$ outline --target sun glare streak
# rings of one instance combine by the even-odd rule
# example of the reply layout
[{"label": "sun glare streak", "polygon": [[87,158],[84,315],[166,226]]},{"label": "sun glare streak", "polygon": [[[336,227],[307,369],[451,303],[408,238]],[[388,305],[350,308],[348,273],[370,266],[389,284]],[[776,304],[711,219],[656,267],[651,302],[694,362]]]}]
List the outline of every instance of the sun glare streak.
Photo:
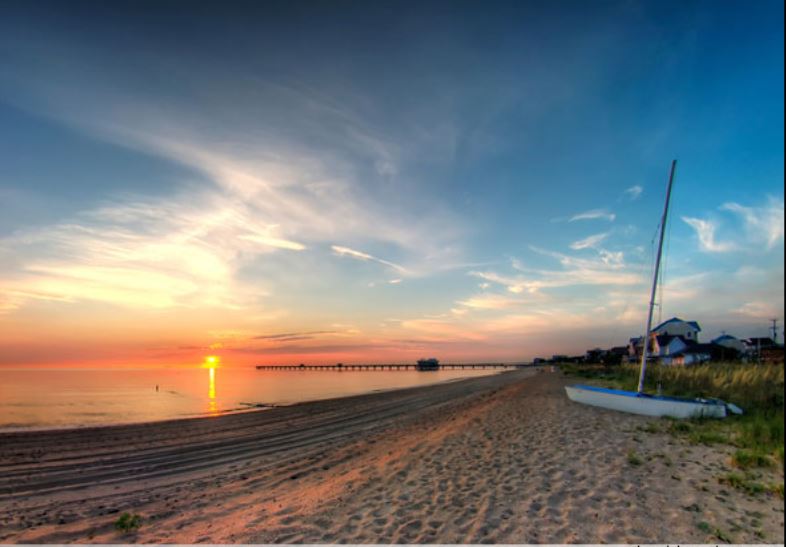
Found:
[{"label": "sun glare streak", "polygon": [[219,414],[216,398],[216,369],[219,367],[220,361],[219,357],[214,355],[210,355],[205,357],[201,367],[208,369],[208,392],[207,413],[210,415],[215,416]]},{"label": "sun glare streak", "polygon": [[209,377],[208,388],[208,395],[207,414],[215,416],[219,414],[216,398],[216,369],[214,365],[208,368]]}]

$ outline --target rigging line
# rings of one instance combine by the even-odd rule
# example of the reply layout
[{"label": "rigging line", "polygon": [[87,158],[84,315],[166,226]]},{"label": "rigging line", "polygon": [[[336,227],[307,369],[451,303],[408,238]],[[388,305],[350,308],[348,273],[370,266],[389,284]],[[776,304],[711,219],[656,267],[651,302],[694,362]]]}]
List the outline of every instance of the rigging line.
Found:
[{"label": "rigging line", "polygon": [[[656,253],[655,248],[661,227],[661,221],[658,222],[651,240],[651,259],[650,278],[655,272],[655,255]],[[658,395],[660,395],[661,377],[661,372],[659,364],[654,366],[653,365],[655,382],[658,390]],[[658,308],[658,324],[662,323],[662,308],[659,302],[653,302],[653,305]],[[662,279],[662,269],[658,273],[659,282]],[[661,292],[661,296],[660,300],[662,301],[662,283],[659,287]],[[649,344],[651,340],[645,340],[644,343]]]},{"label": "rigging line", "polygon": [[656,253],[655,246],[656,248],[656,241],[658,238],[661,224],[660,220],[656,227],[650,243],[650,260],[649,277],[651,278],[655,271]]},{"label": "rigging line", "polygon": [[664,262],[660,274],[660,303],[658,307],[659,311],[659,324],[662,320],[663,302],[664,286],[666,282],[666,275],[669,265],[669,256],[671,233],[673,223],[667,222],[666,231],[666,247],[664,255]]},{"label": "rigging line", "polygon": [[[654,262],[655,258],[654,253],[654,235],[650,243],[649,255],[647,252],[647,248],[644,244],[636,246],[633,253],[637,257],[634,264],[634,262],[629,263],[634,272],[639,278],[643,279],[648,273],[650,278],[654,269]],[[632,296],[627,296],[623,314],[626,313],[632,308],[638,308]]]},{"label": "rigging line", "polygon": [[[655,264],[655,256],[656,254],[655,247],[660,225],[659,221],[651,238],[650,243],[648,257],[646,252],[642,250],[643,260],[639,261],[638,272],[642,275],[647,273],[649,278],[651,278],[654,272]],[[642,334],[641,339],[645,338],[645,334]],[[647,249],[643,245],[641,249]],[[649,262],[649,268],[647,267]]]},{"label": "rigging line", "polygon": [[[663,301],[664,287],[666,280],[666,273],[669,267],[670,245],[673,222],[667,222],[666,231],[666,247],[663,267],[661,270],[660,300],[659,313],[659,323],[663,322],[662,321]],[[660,391],[663,380],[661,365],[658,369],[657,377],[658,389]],[[675,218],[673,214],[671,218]]]},{"label": "rigging line", "polygon": [[[665,251],[662,258],[663,260],[659,274],[660,290],[658,309],[659,325],[663,320],[662,318],[664,294],[664,287],[666,280],[666,272],[668,269],[671,234],[673,223],[667,220],[665,228]],[[656,383],[659,396],[660,396],[663,382],[663,373],[662,368],[663,366],[660,362],[656,367]],[[671,217],[674,218],[674,213]]]}]

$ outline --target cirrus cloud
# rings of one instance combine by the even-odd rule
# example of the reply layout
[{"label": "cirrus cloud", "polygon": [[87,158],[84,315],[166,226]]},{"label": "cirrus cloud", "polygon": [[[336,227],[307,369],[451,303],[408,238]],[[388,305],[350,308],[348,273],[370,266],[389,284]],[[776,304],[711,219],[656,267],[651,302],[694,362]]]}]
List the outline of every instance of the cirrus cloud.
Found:
[{"label": "cirrus cloud", "polygon": [[574,222],[584,220],[604,220],[612,222],[616,219],[616,214],[603,209],[595,209],[576,214],[569,218],[569,222]]},{"label": "cirrus cloud", "polygon": [[[343,246],[333,245],[331,247],[335,255],[348,257],[363,261],[373,261],[382,264],[402,273],[407,273],[407,269],[400,265],[374,256],[370,254]],[[392,280],[394,284],[400,281]]]}]

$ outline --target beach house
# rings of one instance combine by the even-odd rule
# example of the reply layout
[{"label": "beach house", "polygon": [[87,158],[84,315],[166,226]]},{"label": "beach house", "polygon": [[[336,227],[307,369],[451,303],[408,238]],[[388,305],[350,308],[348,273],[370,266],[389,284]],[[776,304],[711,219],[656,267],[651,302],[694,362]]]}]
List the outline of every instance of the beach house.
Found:
[{"label": "beach house", "polygon": [[743,359],[747,358],[748,349],[744,341],[737,338],[731,335],[725,333],[712,340],[712,344],[716,346],[716,350],[720,353],[720,361]]},{"label": "beach house", "polygon": [[772,363],[784,363],[784,347],[769,337],[755,337],[743,340],[746,347],[746,352],[750,359],[757,362]]},{"label": "beach house", "polygon": [[704,363],[712,360],[713,356],[716,352],[715,349],[719,347],[714,344],[700,344],[695,342],[686,345],[684,348],[664,356],[660,357],[661,364],[668,365],[687,365]]},{"label": "beach house", "polygon": [[727,348],[735,350],[741,353],[746,352],[746,345],[743,340],[741,340],[731,335],[725,333],[712,340],[712,343]]},{"label": "beach house", "polygon": [[[664,365],[680,365],[704,362],[712,358],[707,346],[698,343],[699,333],[702,329],[696,321],[687,321],[674,317],[661,323],[652,329],[650,334],[649,349],[650,355]],[[640,361],[643,350],[643,336],[631,338],[628,345],[628,355],[630,361]]]},{"label": "beach house", "polygon": [[651,337],[651,350],[653,357],[660,357],[662,361],[667,360],[669,357],[674,355],[687,349],[690,343],[684,338],[680,336],[663,334],[664,335],[659,335],[653,334]]},{"label": "beach house", "polygon": [[674,317],[653,328],[652,332],[659,336],[664,335],[680,337],[686,341],[693,341],[698,342],[699,337],[698,334],[702,329],[696,321],[685,321],[677,317]]}]

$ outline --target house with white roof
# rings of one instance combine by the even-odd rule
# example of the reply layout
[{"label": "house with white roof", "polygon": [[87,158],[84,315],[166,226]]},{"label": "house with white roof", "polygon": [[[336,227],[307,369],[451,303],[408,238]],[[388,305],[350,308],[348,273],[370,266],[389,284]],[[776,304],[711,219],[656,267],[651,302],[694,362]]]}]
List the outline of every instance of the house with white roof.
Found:
[{"label": "house with white roof", "polygon": [[689,345],[684,339],[679,336],[667,335],[653,335],[651,342],[651,349],[653,357],[657,357],[666,358],[672,355],[687,349]]},{"label": "house with white roof", "polygon": [[[698,344],[699,333],[702,329],[696,321],[684,321],[676,316],[652,328],[650,335],[650,355],[666,365],[679,364],[689,364],[708,360],[709,356],[702,352],[693,351],[692,348]],[[643,349],[643,337],[630,338],[629,347],[629,360],[640,360]]]},{"label": "house with white roof", "polygon": [[696,321],[685,321],[677,317],[674,317],[653,328],[652,332],[659,336],[664,335],[675,336],[679,336],[688,341],[698,342],[699,337],[698,335],[702,329]]},{"label": "house with white roof", "polygon": [[740,355],[745,354],[748,348],[745,342],[731,335],[725,333],[720,336],[712,340],[712,343],[735,351]]}]

